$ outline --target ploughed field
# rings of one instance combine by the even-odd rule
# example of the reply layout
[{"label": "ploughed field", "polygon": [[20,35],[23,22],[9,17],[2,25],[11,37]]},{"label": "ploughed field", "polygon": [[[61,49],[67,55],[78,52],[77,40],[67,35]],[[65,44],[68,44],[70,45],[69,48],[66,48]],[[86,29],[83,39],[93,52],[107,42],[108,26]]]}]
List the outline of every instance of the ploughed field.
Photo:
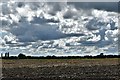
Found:
[{"label": "ploughed field", "polygon": [[2,80],[120,80],[119,74],[120,68],[119,63],[119,59],[117,58],[105,58],[103,59],[12,59],[3,59],[2,62]]}]

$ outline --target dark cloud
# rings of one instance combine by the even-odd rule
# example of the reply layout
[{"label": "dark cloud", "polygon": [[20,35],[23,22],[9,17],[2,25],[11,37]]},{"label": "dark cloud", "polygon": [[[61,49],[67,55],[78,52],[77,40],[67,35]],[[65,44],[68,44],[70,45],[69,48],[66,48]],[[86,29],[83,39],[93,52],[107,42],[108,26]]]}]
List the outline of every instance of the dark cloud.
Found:
[{"label": "dark cloud", "polygon": [[77,12],[71,11],[73,10],[68,10],[64,15],[63,17],[66,18],[73,18],[78,16]]},{"label": "dark cloud", "polygon": [[20,27],[16,28],[11,29],[11,33],[12,33],[17,36],[17,38],[20,40],[18,41],[27,42],[31,41],[44,40],[56,39],[66,36],[64,34],[59,31],[58,32],[56,28],[57,26],[43,25],[21,25],[23,26],[18,26]]},{"label": "dark cloud", "polygon": [[12,28],[10,32],[14,35],[20,40],[18,41],[25,42],[30,42],[40,40],[51,40],[63,38],[67,37],[78,36],[84,36],[84,34],[79,34],[73,33],[69,34],[65,34],[61,32],[57,29],[57,26],[53,25],[55,26],[51,25],[46,25],[48,24],[40,25],[31,25],[24,23],[25,24],[22,23],[21,25],[15,28]]},{"label": "dark cloud", "polygon": [[96,42],[92,41],[80,41],[80,42],[82,46],[91,46],[104,47],[109,45],[113,43],[110,41],[100,40]]},{"label": "dark cloud", "polygon": [[96,18],[91,19],[86,25],[86,28],[89,30],[98,30],[103,26],[107,26],[107,23],[104,22],[100,22],[100,20]]},{"label": "dark cloud", "polygon": [[50,19],[45,19],[43,16],[42,18],[38,17],[35,16],[35,18],[34,16],[32,21],[30,21],[30,23],[35,24],[45,24],[50,22],[54,23],[58,23],[59,21],[60,20],[56,20],[52,18]]},{"label": "dark cloud", "polygon": [[79,8],[88,9],[92,9],[92,8],[101,10],[112,11],[118,12],[118,2],[78,2],[80,3],[76,2],[68,2],[69,5],[71,5],[71,4],[75,6],[75,7],[79,9]]},{"label": "dark cloud", "polygon": [[24,2],[18,2],[18,7],[20,7],[20,8],[25,6]]}]

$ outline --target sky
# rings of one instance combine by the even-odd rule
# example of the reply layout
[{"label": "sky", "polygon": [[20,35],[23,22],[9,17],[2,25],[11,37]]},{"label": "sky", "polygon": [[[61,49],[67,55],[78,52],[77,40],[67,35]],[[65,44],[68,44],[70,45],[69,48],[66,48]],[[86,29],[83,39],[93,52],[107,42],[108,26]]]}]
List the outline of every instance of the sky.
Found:
[{"label": "sky", "polygon": [[1,19],[0,24],[1,22],[0,31],[0,51],[1,53],[10,52],[10,55],[18,55],[19,53],[23,53],[27,55],[42,56],[52,55],[59,56],[72,56],[97,55],[101,53],[103,53],[107,55],[112,54],[118,54],[118,35],[119,37],[118,30],[118,7],[117,2],[110,2],[112,3],[106,2],[74,2],[22,2],[6,1],[8,2],[4,2],[0,3],[1,8],[2,6],[0,17]]}]

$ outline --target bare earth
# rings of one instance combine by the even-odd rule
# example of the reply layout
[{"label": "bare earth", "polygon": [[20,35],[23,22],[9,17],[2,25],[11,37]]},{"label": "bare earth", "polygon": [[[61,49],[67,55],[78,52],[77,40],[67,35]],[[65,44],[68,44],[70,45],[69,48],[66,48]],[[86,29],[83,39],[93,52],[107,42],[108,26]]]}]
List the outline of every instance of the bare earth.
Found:
[{"label": "bare earth", "polygon": [[120,80],[119,73],[120,69],[119,66],[119,59],[117,58],[111,58],[107,59],[108,58],[104,59],[12,59],[14,60],[6,59],[2,60],[2,80]]}]

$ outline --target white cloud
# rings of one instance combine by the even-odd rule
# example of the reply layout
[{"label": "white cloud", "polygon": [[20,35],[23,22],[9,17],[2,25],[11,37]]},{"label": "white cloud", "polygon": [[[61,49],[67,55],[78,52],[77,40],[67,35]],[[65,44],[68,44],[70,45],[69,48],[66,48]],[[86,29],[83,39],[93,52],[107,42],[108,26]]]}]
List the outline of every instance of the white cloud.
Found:
[{"label": "white cloud", "polygon": [[19,22],[19,19],[20,17],[16,15],[10,14],[10,17],[13,19],[11,20],[17,23]]},{"label": "white cloud", "polygon": [[87,40],[87,41],[91,41],[96,42],[100,40],[101,38],[101,36],[99,34],[98,36],[94,35],[93,37]]}]

